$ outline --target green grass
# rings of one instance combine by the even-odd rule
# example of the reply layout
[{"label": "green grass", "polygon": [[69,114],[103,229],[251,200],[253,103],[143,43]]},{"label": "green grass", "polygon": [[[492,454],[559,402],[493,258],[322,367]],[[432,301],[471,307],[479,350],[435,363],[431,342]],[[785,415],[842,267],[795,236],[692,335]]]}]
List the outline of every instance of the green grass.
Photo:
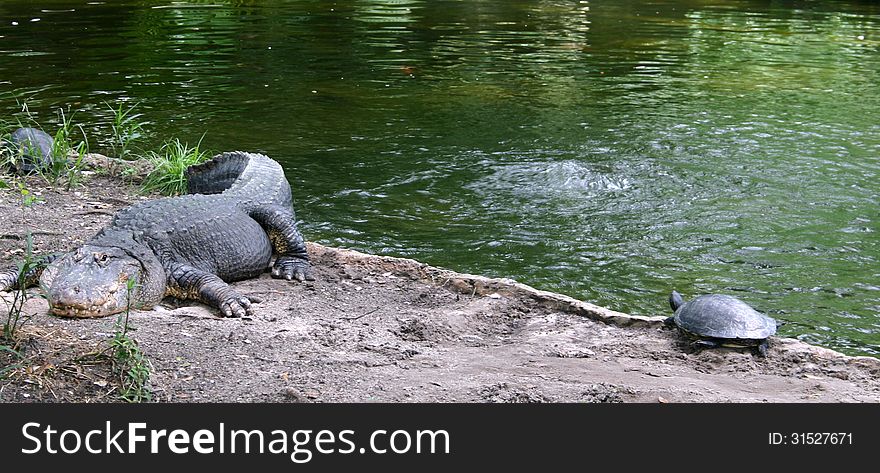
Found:
[{"label": "green grass", "polygon": [[[66,114],[62,108],[58,112],[60,126],[54,137],[51,166],[44,168],[39,168],[38,172],[49,182],[54,184],[63,178],[66,182],[67,190],[78,185],[82,180],[82,171],[84,167],[83,158],[89,151],[88,139],[81,125],[75,124],[73,120],[75,113]],[[75,141],[74,134],[75,130],[79,130],[80,141]]]},{"label": "green grass", "polygon": [[112,133],[111,149],[114,155],[121,159],[137,159],[137,156],[133,153],[132,146],[144,137],[144,131],[143,126],[147,123],[139,119],[143,116],[139,113],[133,113],[138,104],[133,105],[126,109],[120,103],[116,108],[105,101],[105,104],[114,115],[110,124]]},{"label": "green grass", "polygon": [[143,402],[152,400],[152,393],[148,387],[151,372],[149,360],[140,349],[135,340],[128,336],[128,332],[135,329],[128,324],[131,307],[131,296],[136,285],[136,281],[130,278],[127,282],[128,303],[125,310],[118,318],[115,325],[116,329],[114,336],[110,343],[112,351],[112,371],[118,379],[120,387],[120,397],[127,402]]},{"label": "green grass", "polygon": [[33,247],[33,240],[32,235],[28,230],[26,238],[26,250],[24,260],[17,266],[18,276],[17,286],[12,291],[12,302],[7,302],[7,308],[6,315],[3,321],[2,331],[0,338],[7,344],[12,344],[7,346],[14,347],[17,343],[17,334],[19,330],[30,317],[23,314],[23,308],[28,299],[26,279],[31,274],[37,269],[40,263],[34,257],[32,249]]},{"label": "green grass", "polygon": [[146,176],[142,186],[143,192],[150,192],[157,191],[164,195],[178,195],[187,193],[187,184],[185,176],[185,172],[188,167],[206,161],[209,157],[209,153],[200,149],[201,139],[196,145],[192,147],[178,139],[174,139],[165,143],[158,152],[150,152],[146,156],[153,166],[153,170]]},{"label": "green grass", "polygon": [[0,142],[4,143],[9,140],[12,132],[18,127],[15,122],[8,120],[9,119],[0,118]]},{"label": "green grass", "polygon": [[[33,251],[33,237],[28,225],[26,224],[25,240],[26,244],[24,259],[17,267],[17,283],[13,293],[12,303],[7,303],[7,311],[0,336],[7,343],[16,343],[16,335],[21,326],[31,317],[22,315],[23,308],[28,299],[27,286],[27,280],[39,267],[41,263],[35,257]],[[21,199],[21,210],[23,214],[41,199],[31,193],[21,181],[17,183]]]},{"label": "green grass", "polygon": [[12,121],[4,118],[0,118],[0,171],[5,171],[8,167],[17,165],[17,157],[11,147],[7,146],[10,140],[12,132],[20,126],[19,121]]}]

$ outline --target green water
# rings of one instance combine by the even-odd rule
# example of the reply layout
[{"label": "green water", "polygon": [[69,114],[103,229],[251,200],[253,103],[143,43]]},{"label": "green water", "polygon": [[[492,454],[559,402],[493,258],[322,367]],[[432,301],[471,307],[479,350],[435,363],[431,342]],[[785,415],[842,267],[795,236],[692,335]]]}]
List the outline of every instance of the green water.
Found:
[{"label": "green water", "polygon": [[649,315],[668,314],[666,296],[673,287],[688,296],[711,292],[731,293],[787,323],[780,333],[854,354],[880,356],[880,6],[874,2],[792,1],[468,1],[380,1],[40,2],[1,0],[0,5],[0,113],[8,117],[19,111],[18,98],[43,122],[52,123],[59,106],[78,110],[94,150],[101,151],[110,139],[106,101],[141,105],[153,146],[172,136],[218,150],[242,149],[264,152],[284,163],[293,190],[306,239],[370,252],[410,257],[460,271],[510,277],[542,289],[561,292],[621,311]]}]

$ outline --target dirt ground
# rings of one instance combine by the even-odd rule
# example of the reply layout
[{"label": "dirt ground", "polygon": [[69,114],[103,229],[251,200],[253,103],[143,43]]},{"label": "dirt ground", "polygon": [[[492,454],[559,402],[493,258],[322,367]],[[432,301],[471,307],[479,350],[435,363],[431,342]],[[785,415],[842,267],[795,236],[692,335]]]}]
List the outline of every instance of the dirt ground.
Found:
[{"label": "dirt ground", "polygon": [[[431,267],[412,260],[375,256],[309,243],[316,281],[303,284],[274,280],[267,276],[234,284],[240,292],[262,298],[252,319],[225,319],[198,303],[168,300],[155,310],[132,313],[130,324],[137,329],[131,334],[152,363],[151,390],[156,401],[197,402],[686,402],[880,402],[880,359],[848,356],[791,339],[773,338],[767,358],[729,349],[694,351],[675,331],[662,327],[662,317],[636,317],[614,312],[561,295],[540,291],[507,279],[490,279]],[[118,386],[102,353],[113,334],[115,318],[71,320],[48,315],[45,300],[33,296],[24,310],[33,317],[22,328],[16,347],[21,357],[0,351],[0,402],[54,401],[105,402],[118,401]],[[84,185],[68,192],[31,179],[28,186],[42,201],[22,210],[18,189],[0,190],[0,264],[7,266],[22,258],[26,229],[34,233],[34,252],[50,253],[74,248],[108,222],[116,210],[141,198],[135,188],[115,178],[92,174]]]}]

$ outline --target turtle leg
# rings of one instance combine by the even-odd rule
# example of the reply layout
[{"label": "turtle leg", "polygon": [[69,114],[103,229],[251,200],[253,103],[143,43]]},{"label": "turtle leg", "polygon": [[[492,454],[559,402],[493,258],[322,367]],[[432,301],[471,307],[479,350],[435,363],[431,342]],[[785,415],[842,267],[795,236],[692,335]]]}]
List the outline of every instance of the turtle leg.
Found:
[{"label": "turtle leg", "polygon": [[769,343],[768,339],[764,339],[757,347],[757,353],[762,357],[766,357],[769,347]]},{"label": "turtle leg", "polygon": [[667,317],[664,321],[663,323],[665,327],[669,327],[670,328],[675,327],[674,317]]},{"label": "turtle leg", "polygon": [[255,210],[249,215],[266,230],[275,251],[278,255],[271,271],[272,277],[299,281],[314,280],[304,240],[297,228],[292,210],[278,205],[266,205]]}]

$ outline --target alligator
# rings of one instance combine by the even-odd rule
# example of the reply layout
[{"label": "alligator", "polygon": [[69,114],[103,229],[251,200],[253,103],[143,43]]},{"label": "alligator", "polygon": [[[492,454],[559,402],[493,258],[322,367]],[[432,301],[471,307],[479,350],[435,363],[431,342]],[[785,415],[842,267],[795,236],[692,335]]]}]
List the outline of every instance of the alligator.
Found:
[{"label": "alligator", "polygon": [[107,316],[132,308],[149,310],[167,296],[200,301],[219,310],[226,317],[252,316],[252,300],[236,291],[227,283],[259,276],[271,266],[271,277],[299,281],[314,280],[304,240],[296,226],[290,187],[279,164],[266,155],[236,151],[219,154],[207,162],[192,166],[186,172],[189,194],[141,202],[118,211],[111,223],[75,251],[45,258],[37,269],[28,271],[12,268],[0,274],[0,290],[11,290],[39,284],[45,290],[51,313],[59,316],[81,318]]},{"label": "alligator", "polygon": [[53,157],[54,139],[48,134],[39,129],[23,127],[15,130],[4,144],[13,157],[10,163],[14,170],[27,173],[52,166]]}]

